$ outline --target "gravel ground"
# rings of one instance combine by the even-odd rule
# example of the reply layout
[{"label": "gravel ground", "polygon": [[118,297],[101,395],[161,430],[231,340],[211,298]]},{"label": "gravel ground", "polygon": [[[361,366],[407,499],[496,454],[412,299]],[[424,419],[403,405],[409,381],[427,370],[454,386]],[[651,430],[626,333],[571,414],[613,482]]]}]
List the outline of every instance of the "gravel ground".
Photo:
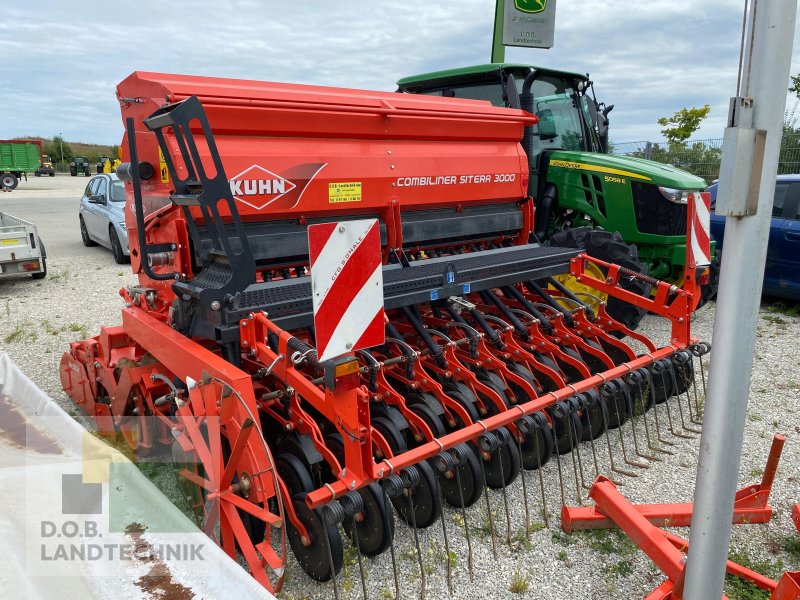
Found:
[{"label": "gravel ground", "polygon": [[[549,527],[543,521],[537,472],[526,473],[532,529],[528,540],[524,540],[524,502],[519,478],[507,491],[512,539],[511,548],[506,542],[506,516],[500,491],[489,495],[496,522],[498,560],[494,559],[484,499],[466,511],[473,551],[474,581],[469,576],[465,533],[459,511],[447,507],[444,514],[452,555],[454,592],[450,597],[445,574],[445,554],[441,523],[419,532],[427,598],[641,598],[664,577],[630,541],[614,532],[562,534],[559,525],[560,490],[557,463],[553,459],[543,469]],[[800,497],[800,374],[796,371],[800,360],[800,318],[771,310],[765,303],[759,319],[756,354],[739,480],[742,487],[760,478],[773,433],[785,433],[787,441],[771,497],[775,513],[770,524],[736,526],[733,532],[732,550],[739,560],[775,577],[783,570],[800,569],[800,540],[790,521],[790,508]],[[119,325],[122,302],[116,291],[137,281],[127,265],[114,265],[110,253],[99,250],[88,255],[54,254],[49,258],[49,275],[43,282],[24,278],[0,280],[0,345],[34,382],[76,417],[76,409],[59,385],[58,363],[69,342],[98,333],[101,325]],[[638,477],[618,475],[624,494],[633,502],[674,502],[691,501],[700,437],[680,438],[667,435],[674,454],[644,470],[630,467]],[[395,554],[403,598],[418,597],[421,581],[412,531],[397,518]],[[369,597],[393,598],[394,583],[391,559],[388,552],[375,559],[364,559]],[[282,598],[332,598],[332,586],[312,583],[290,557]],[[346,547],[346,568],[338,580],[340,596],[358,598],[362,595],[354,551]],[[586,503],[584,489],[578,499],[571,455],[560,459],[567,504]],[[712,304],[698,311],[693,324],[693,334],[710,341],[715,308]],[[641,330],[663,343],[668,332],[663,321],[649,315]],[[74,190],[55,193],[26,192],[32,201],[59,203]],[[605,436],[596,443],[601,473],[611,475]],[[589,443],[580,445],[587,484],[594,476]],[[68,225],[48,234],[80,239],[73,212]],[[763,598],[737,586],[728,588],[732,598]],[[81,187],[73,179],[59,177],[40,185]],[[620,453],[618,433],[612,432],[611,442],[618,464]],[[678,423],[678,403],[673,399],[670,404],[672,418]],[[632,446],[631,426],[624,427],[627,448]],[[640,443],[645,433],[641,418],[636,424]],[[667,414],[662,406],[658,411],[663,430]],[[688,530],[676,530],[679,535],[688,536]],[[655,425],[649,412],[649,427]]]}]

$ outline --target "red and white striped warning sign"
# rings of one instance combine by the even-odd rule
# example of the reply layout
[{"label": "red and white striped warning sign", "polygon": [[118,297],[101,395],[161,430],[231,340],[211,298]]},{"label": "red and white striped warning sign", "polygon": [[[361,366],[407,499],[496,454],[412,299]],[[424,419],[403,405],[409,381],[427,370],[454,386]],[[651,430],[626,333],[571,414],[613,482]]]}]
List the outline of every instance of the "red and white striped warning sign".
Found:
[{"label": "red and white striped warning sign", "polygon": [[318,356],[320,362],[355,350],[383,344],[384,340],[384,305],[379,223],[374,219],[310,225],[308,231],[313,307]]},{"label": "red and white striped warning sign", "polygon": [[687,233],[688,243],[688,250],[690,255],[689,265],[698,267],[710,265],[710,192],[695,192],[689,194],[688,203]]}]

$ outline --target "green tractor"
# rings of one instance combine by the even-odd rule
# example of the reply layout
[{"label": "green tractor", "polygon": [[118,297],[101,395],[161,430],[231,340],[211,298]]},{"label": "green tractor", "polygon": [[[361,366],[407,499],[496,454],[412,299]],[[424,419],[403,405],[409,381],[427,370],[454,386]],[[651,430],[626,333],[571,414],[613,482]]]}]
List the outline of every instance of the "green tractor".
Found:
[{"label": "green tractor", "polygon": [[[404,78],[398,82],[398,92],[486,100],[497,106],[520,108],[538,116],[538,124],[528,128],[522,143],[530,164],[529,195],[536,199],[536,237],[549,245],[582,247],[591,255],[678,285],[682,285],[686,259],[687,193],[705,190],[707,186],[703,179],[671,166],[642,159],[608,154],[608,114],[613,107],[597,102],[592,84],[587,75],[519,64],[494,63],[470,67],[434,72]],[[645,311],[612,299],[602,298],[610,314],[631,328],[636,328]],[[704,299],[716,292],[711,268],[700,273]],[[633,291],[646,296],[650,291],[649,284],[632,279],[624,285]],[[574,292],[583,292],[579,282],[564,281]]]},{"label": "green tractor", "polygon": [[91,176],[90,164],[87,158],[79,156],[75,156],[71,161],[69,165],[70,171],[70,176],[77,176],[78,174],[82,174],[88,177]]}]

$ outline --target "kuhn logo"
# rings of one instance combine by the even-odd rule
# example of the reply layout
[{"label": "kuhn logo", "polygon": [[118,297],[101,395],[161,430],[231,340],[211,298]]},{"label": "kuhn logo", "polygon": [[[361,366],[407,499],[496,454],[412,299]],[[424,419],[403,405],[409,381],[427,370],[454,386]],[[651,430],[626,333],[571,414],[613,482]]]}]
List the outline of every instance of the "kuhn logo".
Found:
[{"label": "kuhn logo", "polygon": [[294,183],[258,165],[254,165],[229,180],[231,192],[235,199],[257,210],[263,209],[296,188]]}]

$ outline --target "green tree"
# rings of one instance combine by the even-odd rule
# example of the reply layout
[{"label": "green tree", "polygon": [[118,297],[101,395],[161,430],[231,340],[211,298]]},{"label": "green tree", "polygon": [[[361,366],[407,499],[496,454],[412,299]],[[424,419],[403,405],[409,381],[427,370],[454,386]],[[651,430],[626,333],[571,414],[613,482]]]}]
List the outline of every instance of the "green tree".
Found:
[{"label": "green tree", "polygon": [[63,140],[61,136],[54,136],[52,140],[43,144],[43,152],[51,157],[55,161],[60,162],[62,159],[62,146],[63,148],[63,158],[65,162],[69,162],[73,158],[74,154],[70,145]]},{"label": "green tree", "polygon": [[791,85],[788,89],[789,92],[794,93],[797,98],[800,99],[800,74],[797,75],[791,76],[790,75]]},{"label": "green tree", "polygon": [[708,114],[710,110],[710,106],[706,104],[701,108],[683,108],[674,113],[674,115],[668,118],[663,117],[658,119],[658,124],[664,128],[661,131],[664,136],[667,140],[670,146],[681,146],[688,140],[699,127],[702,121]]}]

